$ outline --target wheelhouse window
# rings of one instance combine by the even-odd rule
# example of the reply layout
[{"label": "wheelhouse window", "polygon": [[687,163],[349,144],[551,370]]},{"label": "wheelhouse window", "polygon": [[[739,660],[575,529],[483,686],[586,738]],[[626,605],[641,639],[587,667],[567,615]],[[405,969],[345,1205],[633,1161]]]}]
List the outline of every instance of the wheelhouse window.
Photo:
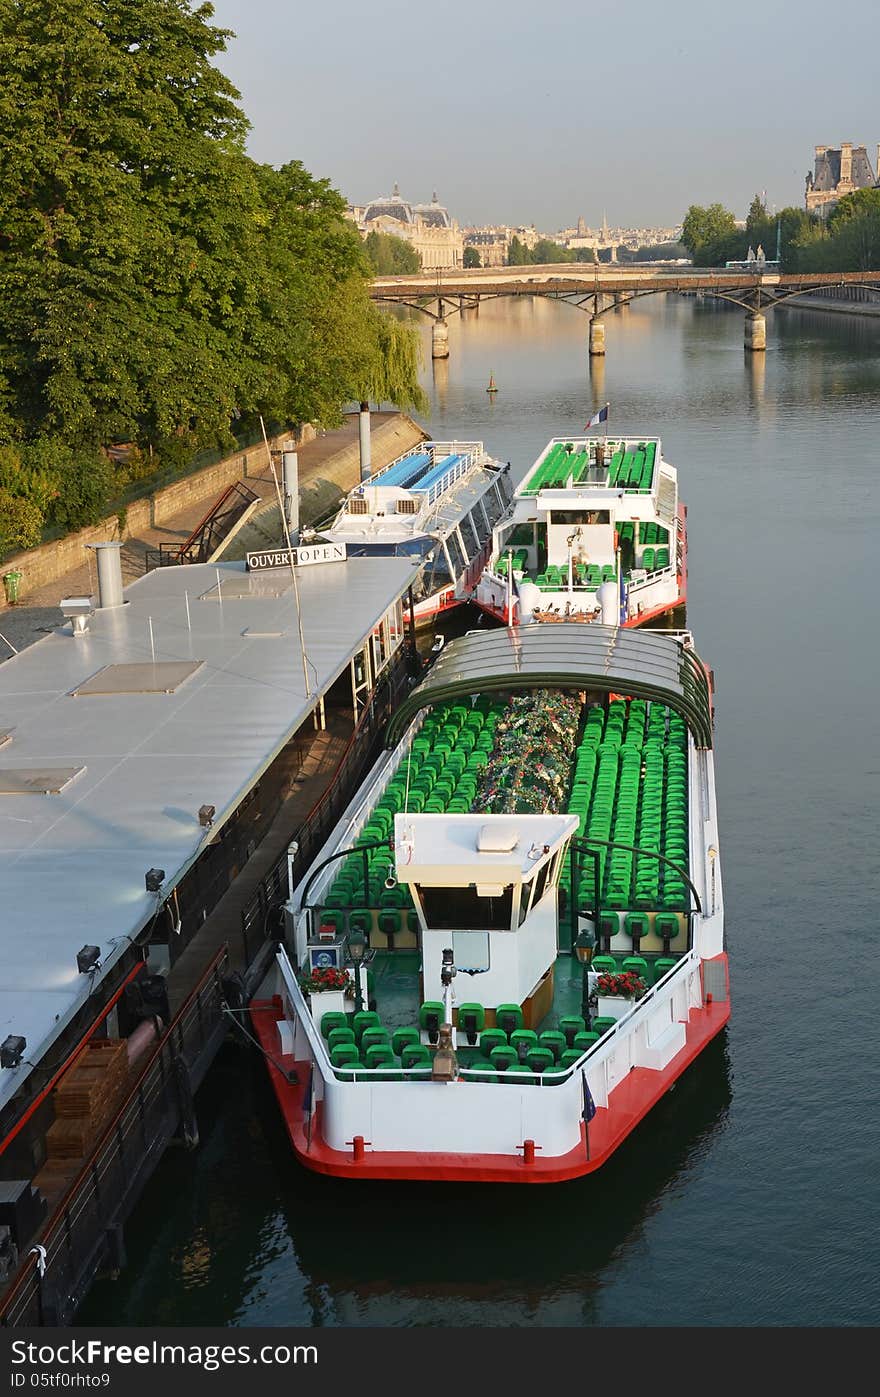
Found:
[{"label": "wheelhouse window", "polygon": [[479,543],[470,516],[466,514],[462,518],[459,526],[463,542],[467,551],[469,559],[474,558],[479,549]]},{"label": "wheelhouse window", "polygon": [[505,886],[497,897],[479,895],[476,884],[466,886],[450,887],[434,887],[417,885],[428,928],[440,930],[510,930],[512,923],[513,886]]}]

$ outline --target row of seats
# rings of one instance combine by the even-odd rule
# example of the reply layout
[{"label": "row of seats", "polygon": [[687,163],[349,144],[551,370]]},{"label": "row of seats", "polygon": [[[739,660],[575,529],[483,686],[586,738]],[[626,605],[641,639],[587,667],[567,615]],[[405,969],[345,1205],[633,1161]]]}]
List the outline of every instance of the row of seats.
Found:
[{"label": "row of seats", "polygon": [[656,444],[652,442],[646,445],[642,444],[634,451],[617,450],[612,456],[608,476],[608,485],[615,487],[645,489],[650,488],[653,477],[656,449]]},{"label": "row of seats", "polygon": [[656,570],[669,567],[670,563],[670,551],[668,547],[661,547],[655,548],[651,546],[644,548],[641,558],[640,566],[650,572]]},{"label": "row of seats", "polygon": [[577,480],[589,467],[589,456],[587,451],[574,451],[571,443],[557,443],[551,449],[533,476],[523,494],[531,496],[537,494],[540,489],[565,488],[570,476]]},{"label": "row of seats", "polygon": [[666,528],[652,521],[645,521],[640,524],[638,542],[643,545],[648,544],[657,545],[655,544],[668,545],[669,541],[669,533]]},{"label": "row of seats", "polygon": [[[687,730],[682,718],[662,705],[620,699],[609,702],[607,712],[598,706],[590,708],[574,763],[568,809],[579,816],[579,834],[588,838],[639,846],[666,857],[687,871],[688,859],[687,766]],[[600,888],[604,906],[611,908],[687,908],[687,890],[683,878],[667,865],[623,849],[599,850]],[[570,869],[563,874],[562,886],[585,905],[592,905],[594,884],[593,860],[584,860],[579,887],[572,889]]]}]

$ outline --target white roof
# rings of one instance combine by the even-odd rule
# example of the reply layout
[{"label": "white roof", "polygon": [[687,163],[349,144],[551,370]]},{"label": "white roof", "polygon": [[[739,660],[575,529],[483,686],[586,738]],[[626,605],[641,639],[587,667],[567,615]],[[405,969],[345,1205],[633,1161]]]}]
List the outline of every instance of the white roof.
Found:
[{"label": "white roof", "polygon": [[[13,1033],[27,1037],[26,1057],[35,1061],[88,995],[90,978],[76,971],[76,954],[85,943],[101,947],[104,974],[157,909],[156,895],[146,893],[144,875],[152,866],[165,870],[165,893],[174,885],[347,664],[383,613],[410,586],[416,571],[408,559],[373,558],[302,568],[297,573],[312,695],[307,698],[291,574],[286,570],[246,573],[241,563],[171,567],[154,571],[126,590],[125,606],[93,614],[86,635],[74,638],[69,625],[0,665],[0,729],[12,734],[0,750],[0,767],[8,772],[71,769],[76,773],[57,794],[30,793],[39,780],[17,794],[0,794],[0,1040]],[[151,664],[150,619],[159,674],[164,661],[201,661],[197,668],[177,665],[174,692],[147,691],[127,681],[121,691],[71,694],[108,665]],[[0,1072],[0,1104],[19,1087],[29,1067]],[[197,809],[205,803],[216,806],[214,830],[200,828]],[[218,571],[224,600],[216,600]]]},{"label": "white roof", "polygon": [[[396,875],[401,883],[424,883],[430,886],[463,886],[471,883],[502,884],[520,883],[530,878],[565,836],[578,830],[578,816],[566,814],[398,814],[394,816]],[[502,847],[490,852],[487,846],[493,841]]]}]

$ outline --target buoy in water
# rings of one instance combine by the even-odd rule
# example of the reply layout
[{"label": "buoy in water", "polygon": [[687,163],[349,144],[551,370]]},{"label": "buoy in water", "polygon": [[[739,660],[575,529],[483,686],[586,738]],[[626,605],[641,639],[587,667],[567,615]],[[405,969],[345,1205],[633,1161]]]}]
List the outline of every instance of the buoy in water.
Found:
[{"label": "buoy in water", "polygon": [[494,380],[494,374],[490,373],[490,378],[489,383],[486,390],[488,394],[492,394],[497,393],[498,390]]}]

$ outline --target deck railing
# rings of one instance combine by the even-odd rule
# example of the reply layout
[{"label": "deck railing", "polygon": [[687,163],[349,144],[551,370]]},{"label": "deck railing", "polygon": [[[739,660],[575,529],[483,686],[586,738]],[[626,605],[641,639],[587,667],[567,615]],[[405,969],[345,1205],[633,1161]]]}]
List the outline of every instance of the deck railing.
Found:
[{"label": "deck railing", "polygon": [[223,974],[227,958],[226,947],[217,953],[142,1068],[124,1100],[51,1215],[5,1295],[0,1300],[0,1327],[67,1324],[102,1257],[106,1255],[126,1216],[171,1136],[178,1120],[187,1113],[192,1082],[189,1076],[213,1038],[225,1033]]}]

